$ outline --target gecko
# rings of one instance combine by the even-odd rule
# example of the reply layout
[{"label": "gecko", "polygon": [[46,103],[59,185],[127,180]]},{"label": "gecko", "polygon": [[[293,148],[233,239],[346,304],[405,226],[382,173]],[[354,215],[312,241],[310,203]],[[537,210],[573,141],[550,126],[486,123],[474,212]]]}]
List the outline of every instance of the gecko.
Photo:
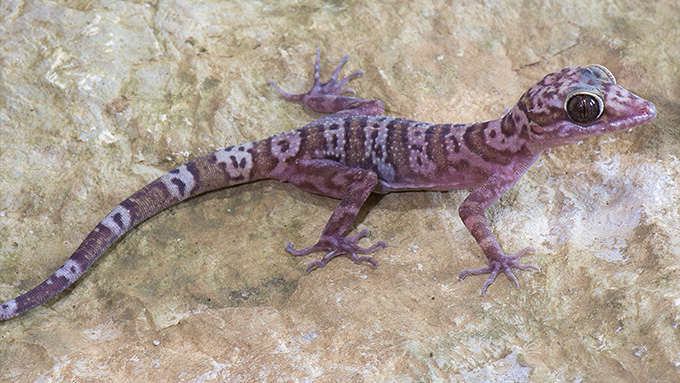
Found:
[{"label": "gecko", "polygon": [[617,85],[615,77],[606,67],[596,64],[580,67],[570,67],[547,75],[523,94],[517,103],[500,118],[492,121],[462,124],[421,122],[403,118],[383,116],[384,106],[380,100],[362,99],[346,84],[365,73],[359,69],[340,79],[340,72],[350,56],[344,55],[325,84],[320,79],[320,47],[316,53],[313,85],[307,93],[293,94],[284,91],[272,80],[268,81],[285,100],[298,101],[325,116],[296,130],[278,134],[260,141],[230,146],[196,158],[168,172],[137,191],[119,204],[99,222],[61,267],[39,285],[0,306],[0,320],[7,320],[38,306],[53,298],[77,280],[111,245],[132,228],[165,209],[187,199],[210,191],[266,179],[288,182],[307,192],[340,200],[314,245],[298,249],[288,242],[284,249],[296,256],[325,251],[321,258],[308,264],[305,273],[325,266],[331,259],[343,255],[357,264],[367,263],[377,268],[377,263],[370,254],[387,246],[383,240],[361,248],[358,240],[369,235],[367,228],[348,236],[360,209],[370,194],[421,190],[428,191],[473,189],[460,205],[458,211],[463,224],[475,239],[488,261],[487,267],[462,270],[459,279],[475,274],[489,274],[481,289],[481,296],[502,272],[519,289],[519,283],[512,270],[540,269],[534,264],[519,262],[522,255],[536,250],[531,246],[512,254],[503,253],[490,227],[484,211],[516,183],[547,148],[578,142],[589,137],[632,128],[653,120],[658,112],[654,104]]}]

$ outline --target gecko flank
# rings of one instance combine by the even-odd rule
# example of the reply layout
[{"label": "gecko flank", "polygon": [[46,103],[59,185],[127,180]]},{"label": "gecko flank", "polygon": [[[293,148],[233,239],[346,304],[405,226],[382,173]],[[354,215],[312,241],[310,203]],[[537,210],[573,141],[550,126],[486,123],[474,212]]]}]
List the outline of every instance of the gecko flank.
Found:
[{"label": "gecko flank", "polygon": [[459,216],[490,262],[486,267],[461,271],[460,279],[470,274],[490,274],[482,289],[482,296],[499,273],[503,273],[518,287],[512,269],[537,269],[536,265],[520,263],[519,259],[524,253],[535,251],[531,246],[509,256],[502,251],[488,224],[484,211],[497,200],[519,179],[546,148],[577,142],[588,137],[632,128],[652,120],[656,115],[655,105],[618,86],[611,72],[601,65],[568,68],[548,75],[526,92],[509,112],[498,120],[472,124],[432,124],[400,118],[382,116],[384,108],[380,101],[356,98],[354,90],[345,86],[351,80],[364,74],[357,70],[341,80],[338,74],[349,56],[344,56],[327,83],[320,82],[320,49],[317,53],[312,89],[305,94],[288,94],[271,81],[274,88],[287,100],[300,101],[312,109],[328,115],[299,129],[254,142],[228,147],[195,159],[167,173],[133,194],[113,209],[89,234],[62,267],[35,288],[0,306],[0,320],[6,320],[33,308],[54,297],[75,281],[124,233],[155,214],[181,201],[209,191],[263,179],[274,179],[291,183],[308,192],[335,198],[340,200],[315,245],[297,250],[289,242],[285,248],[294,255],[306,255],[313,252],[326,252],[322,258],[308,264],[305,272],[325,266],[330,259],[340,255],[348,256],[354,263],[378,264],[368,254],[387,245],[380,240],[367,247],[358,246],[359,240],[370,233],[365,229],[352,236],[346,236],[359,210],[370,193],[387,193],[392,191],[474,189],[459,207]]}]

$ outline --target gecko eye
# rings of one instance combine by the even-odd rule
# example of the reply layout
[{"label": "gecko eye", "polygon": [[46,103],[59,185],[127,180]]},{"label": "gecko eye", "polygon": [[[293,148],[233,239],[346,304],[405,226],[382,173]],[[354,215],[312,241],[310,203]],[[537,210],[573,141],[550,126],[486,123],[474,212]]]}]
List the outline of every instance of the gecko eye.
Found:
[{"label": "gecko eye", "polygon": [[604,110],[604,102],[600,96],[589,92],[579,92],[569,96],[565,104],[565,109],[570,119],[577,123],[588,123],[593,121],[600,117]]}]

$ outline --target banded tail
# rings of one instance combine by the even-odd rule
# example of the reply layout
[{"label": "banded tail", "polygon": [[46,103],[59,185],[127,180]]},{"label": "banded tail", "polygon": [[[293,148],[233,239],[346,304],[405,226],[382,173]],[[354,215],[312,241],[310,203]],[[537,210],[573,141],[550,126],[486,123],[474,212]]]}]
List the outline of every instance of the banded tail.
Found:
[{"label": "banded tail", "polygon": [[271,169],[266,169],[255,161],[262,143],[249,143],[225,148],[195,159],[169,172],[137,191],[114,208],[88,235],[62,267],[33,289],[7,302],[0,305],[0,320],[10,319],[40,305],[56,296],[82,276],[95,261],[117,240],[129,230],[145,220],[169,207],[194,196],[218,189],[267,178]]}]

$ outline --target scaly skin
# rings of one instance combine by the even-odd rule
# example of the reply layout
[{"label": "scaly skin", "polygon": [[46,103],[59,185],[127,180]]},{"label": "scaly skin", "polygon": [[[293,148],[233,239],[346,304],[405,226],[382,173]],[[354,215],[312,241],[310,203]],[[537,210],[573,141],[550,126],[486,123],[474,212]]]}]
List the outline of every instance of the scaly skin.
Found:
[{"label": "scaly skin", "polygon": [[459,275],[461,279],[470,274],[490,274],[482,289],[482,296],[498,274],[503,273],[518,286],[512,269],[538,269],[534,264],[521,264],[518,259],[525,253],[535,251],[531,246],[513,255],[505,255],[490,229],[484,213],[485,209],[495,202],[519,179],[546,148],[577,142],[585,138],[635,127],[653,119],[657,113],[654,105],[617,85],[607,68],[597,65],[564,69],[548,75],[527,91],[507,114],[498,120],[473,124],[434,124],[383,116],[384,107],[380,101],[350,97],[356,93],[345,86],[351,80],[364,74],[359,70],[338,81],[339,73],[349,56],[344,56],[327,83],[320,83],[320,49],[317,53],[312,90],[302,94],[289,94],[270,82],[285,99],[302,102],[315,111],[330,114],[295,131],[279,134],[261,141],[228,147],[195,159],[169,172],[138,191],[118,205],[97,225],[60,269],[35,288],[0,306],[0,321],[12,318],[53,298],[76,280],[124,233],[153,215],[188,198],[218,189],[264,179],[275,179],[293,184],[308,192],[341,199],[315,244],[297,251],[289,242],[285,248],[295,256],[320,251],[328,252],[323,258],[309,264],[306,271],[325,266],[329,260],[343,254],[356,263],[366,262],[377,267],[376,260],[366,255],[387,245],[381,240],[366,248],[358,246],[359,239],[370,234],[366,229],[353,236],[345,236],[370,192],[383,193],[400,190],[435,190],[474,189],[459,207],[460,217],[489,260],[488,267],[465,270]]}]

